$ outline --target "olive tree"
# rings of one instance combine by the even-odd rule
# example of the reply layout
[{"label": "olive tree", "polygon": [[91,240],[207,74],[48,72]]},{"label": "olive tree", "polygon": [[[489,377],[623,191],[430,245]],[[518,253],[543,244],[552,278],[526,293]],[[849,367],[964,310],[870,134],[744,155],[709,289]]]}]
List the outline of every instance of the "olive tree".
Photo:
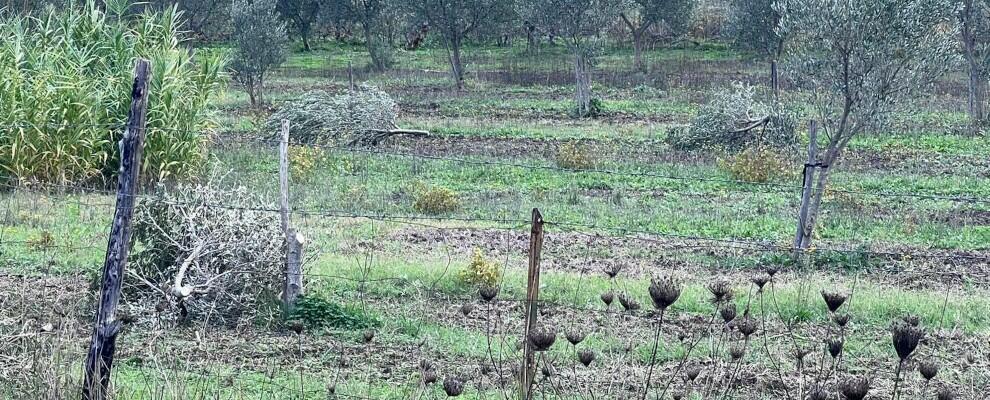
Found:
[{"label": "olive tree", "polygon": [[986,117],[985,109],[986,95],[988,87],[987,78],[990,73],[990,23],[990,0],[961,0],[961,8],[959,13],[960,31],[963,52],[969,77],[968,90],[968,111],[971,121],[972,130],[976,132],[985,121]]},{"label": "olive tree", "polygon": [[783,50],[785,39],[781,31],[777,29],[781,15],[774,7],[774,0],[730,0],[729,7],[728,34],[732,41],[733,46],[741,50],[753,53],[770,61],[772,87],[774,95],[777,96],[777,61]]},{"label": "olive tree", "polygon": [[643,59],[643,51],[646,45],[647,36],[651,29],[658,25],[663,24],[670,31],[674,33],[682,33],[686,31],[690,22],[695,4],[695,0],[628,0],[620,17],[631,33],[634,50],[634,66],[637,70],[646,71],[646,65]]},{"label": "olive tree", "polygon": [[917,91],[930,85],[957,61],[957,27],[955,0],[778,0],[774,7],[781,15],[778,31],[789,39],[785,59],[789,79],[811,94],[813,115],[819,120],[826,139],[824,153],[817,156],[816,164],[821,168],[810,168],[806,180],[809,189],[804,196],[795,243],[796,248],[803,249],[809,246],[830,172],[851,139],[862,132],[876,131],[883,128],[887,119],[896,106]]},{"label": "olive tree", "polygon": [[371,68],[376,71],[381,72],[390,67],[393,62],[391,52],[382,32],[385,27],[383,23],[388,11],[395,6],[389,0],[330,0],[325,7],[328,11],[325,16],[329,17],[335,15],[339,18],[361,25],[365,40],[365,45],[371,59]]},{"label": "olive tree", "polygon": [[233,79],[244,86],[249,96],[252,107],[264,103],[263,89],[265,76],[273,68],[285,61],[287,40],[285,24],[277,16],[275,10],[275,0],[234,0],[231,12],[234,30],[233,37],[236,47],[231,66],[233,70]]},{"label": "olive tree", "polygon": [[278,0],[276,3],[276,9],[283,19],[287,21],[291,27],[291,32],[302,40],[304,51],[311,51],[311,46],[309,40],[312,34],[313,26],[317,21],[321,5],[320,0]]},{"label": "olive tree", "polygon": [[543,5],[542,12],[549,16],[547,20],[552,22],[552,27],[564,40],[574,59],[576,115],[580,117],[589,116],[592,112],[592,99],[591,70],[596,56],[601,52],[603,41],[601,34],[616,17],[617,7],[620,3],[616,0],[546,0],[541,2]]},{"label": "olive tree", "polygon": [[429,22],[431,29],[435,29],[440,35],[448,53],[451,72],[456,88],[460,90],[464,88],[464,66],[461,56],[461,49],[467,35],[483,24],[496,23],[507,15],[503,11],[510,3],[500,0],[414,0],[412,5],[417,13]]}]

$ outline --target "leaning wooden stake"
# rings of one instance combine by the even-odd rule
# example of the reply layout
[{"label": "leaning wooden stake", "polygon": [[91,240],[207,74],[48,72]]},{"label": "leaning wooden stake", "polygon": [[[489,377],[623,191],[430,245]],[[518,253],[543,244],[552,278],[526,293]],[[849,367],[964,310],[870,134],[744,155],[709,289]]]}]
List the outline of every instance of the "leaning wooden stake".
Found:
[{"label": "leaning wooden stake", "polygon": [[777,60],[771,60],[771,87],[773,96],[775,100],[779,100],[779,86],[778,75]]},{"label": "leaning wooden stake", "polygon": [[122,282],[129,252],[133,213],[137,191],[145,130],[148,94],[148,84],[150,77],[150,62],[139,58],[136,64],[131,96],[131,103],[126,128],[120,143],[120,165],[118,173],[118,184],[115,213],[111,228],[102,276],[102,283],[97,313],[94,323],[94,328],[85,366],[85,375],[82,396],[84,400],[101,400],[107,398],[117,335],[121,326],[115,315],[121,293]]},{"label": "leaning wooden stake", "polygon": [[531,389],[535,376],[536,368],[535,355],[528,338],[531,330],[535,328],[537,322],[540,278],[540,258],[543,242],[544,233],[543,228],[544,222],[540,211],[534,208],[532,212],[532,224],[529,254],[529,265],[527,287],[527,296],[525,306],[525,316],[523,342],[524,346],[524,352],[523,367],[520,373],[520,398],[526,400],[530,399]]},{"label": "leaning wooden stake", "polygon": [[804,247],[804,243],[808,243],[804,236],[810,233],[807,232],[808,224],[808,214],[814,176],[816,172],[816,163],[818,150],[817,145],[817,122],[813,120],[809,124],[809,137],[808,158],[803,170],[803,188],[800,209],[797,224],[797,230],[793,248],[795,257],[799,256]]},{"label": "leaning wooden stake", "polygon": [[283,302],[287,310],[291,310],[297,298],[303,294],[303,287],[301,266],[303,238],[291,227],[289,200],[289,159],[288,155],[289,135],[289,120],[282,120],[281,140],[279,151],[279,163],[280,205],[282,230],[285,236],[286,261],[283,294]]}]

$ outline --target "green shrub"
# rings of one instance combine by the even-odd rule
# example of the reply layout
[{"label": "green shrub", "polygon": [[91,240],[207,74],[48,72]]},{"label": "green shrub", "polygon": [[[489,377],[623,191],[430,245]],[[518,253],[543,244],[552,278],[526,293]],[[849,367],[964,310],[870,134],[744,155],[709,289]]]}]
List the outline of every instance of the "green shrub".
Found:
[{"label": "green shrub", "polygon": [[80,6],[56,8],[28,17],[0,13],[0,175],[19,180],[63,184],[100,181],[113,177],[118,169],[118,145],[129,109],[134,60],[140,57],[149,59],[152,64],[142,176],[147,181],[189,176],[205,164],[205,136],[199,133],[211,126],[210,104],[223,86],[224,55],[216,52],[198,57],[181,45],[180,14],[172,7],[156,13],[149,11],[139,15],[108,14],[93,0]]},{"label": "green shrub", "polygon": [[311,91],[304,94],[300,99],[286,103],[270,116],[264,129],[270,133],[280,132],[282,120],[288,120],[290,124],[290,135],[293,141],[305,143],[327,145],[341,145],[361,142],[370,135],[374,135],[379,130],[394,129],[397,115],[397,104],[387,93],[370,86],[362,86],[357,91],[340,93],[335,95],[324,91]]},{"label": "green shrub", "polygon": [[426,214],[435,215],[449,213],[456,210],[460,207],[460,200],[458,194],[454,191],[448,188],[442,187],[427,187],[417,189],[415,194],[416,198],[413,206],[416,211]]},{"label": "green shrub", "polygon": [[591,169],[595,167],[596,163],[595,158],[587,148],[574,142],[567,142],[560,146],[556,159],[556,163],[558,167],[576,170]]},{"label": "green shrub", "polygon": [[290,145],[288,149],[288,153],[290,168],[290,175],[293,180],[304,181],[311,177],[313,172],[324,157],[325,153],[322,148],[300,145]]},{"label": "green shrub", "polygon": [[[786,149],[793,148],[798,142],[795,130],[795,116],[778,105],[768,105],[756,99],[756,87],[738,83],[728,89],[724,89],[715,93],[709,102],[701,107],[687,129],[674,129],[669,132],[666,142],[676,149],[683,150],[693,150],[709,148],[722,148],[734,151],[757,145]],[[741,131],[766,117],[768,122],[753,129]]]},{"label": "green shrub", "polygon": [[720,161],[721,167],[726,170],[736,179],[751,182],[768,182],[789,175],[793,166],[779,151],[759,146],[746,149],[738,153],[731,155],[726,159]]},{"label": "green shrub", "polygon": [[326,328],[349,330],[359,330],[372,328],[380,326],[381,322],[374,316],[362,310],[352,307],[339,304],[316,295],[305,295],[298,298],[292,310],[287,317],[290,320],[300,320],[309,329]]},{"label": "green shrub", "polygon": [[458,272],[457,276],[460,282],[473,286],[479,286],[496,287],[501,279],[502,275],[500,267],[498,263],[487,259],[482,251],[476,248],[473,253],[471,261],[465,268]]}]

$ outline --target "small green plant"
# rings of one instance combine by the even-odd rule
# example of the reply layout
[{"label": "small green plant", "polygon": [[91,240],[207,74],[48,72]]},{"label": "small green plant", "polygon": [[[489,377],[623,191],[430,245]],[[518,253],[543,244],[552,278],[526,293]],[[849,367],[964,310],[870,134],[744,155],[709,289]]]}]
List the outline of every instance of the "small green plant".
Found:
[{"label": "small green plant", "polygon": [[458,272],[458,278],[462,283],[473,286],[486,287],[496,287],[502,276],[501,269],[497,263],[486,258],[484,254],[481,250],[476,248],[473,253],[472,258],[467,267]]},{"label": "small green plant", "polygon": [[381,322],[368,312],[334,302],[317,295],[310,294],[298,298],[294,307],[287,317],[288,320],[300,320],[308,329],[327,328],[350,330],[359,330],[372,328],[380,326]]},{"label": "small green plant", "polygon": [[460,199],[458,193],[446,187],[426,187],[415,190],[415,201],[413,206],[416,211],[426,214],[435,215],[449,213],[456,210],[460,207]]},{"label": "small green plant", "polygon": [[720,162],[721,167],[726,170],[736,179],[751,182],[768,182],[786,176],[790,173],[790,164],[782,157],[780,152],[759,146],[746,149],[725,159]]},{"label": "small green plant", "polygon": [[556,159],[556,163],[558,167],[577,170],[591,169],[595,167],[596,161],[594,157],[586,147],[582,146],[575,142],[567,142],[560,146]]},{"label": "small green plant", "polygon": [[305,180],[309,178],[319,163],[324,157],[325,153],[321,148],[301,145],[295,145],[288,148],[288,153],[290,164],[290,173],[292,178],[298,180]]}]

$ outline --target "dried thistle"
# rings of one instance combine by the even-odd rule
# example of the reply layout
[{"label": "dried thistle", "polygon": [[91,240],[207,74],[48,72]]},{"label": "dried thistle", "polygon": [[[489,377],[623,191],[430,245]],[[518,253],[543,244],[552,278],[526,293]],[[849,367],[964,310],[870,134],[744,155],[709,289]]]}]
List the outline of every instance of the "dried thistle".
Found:
[{"label": "dried thistle", "polygon": [[844,328],[848,323],[850,318],[849,314],[834,313],[832,316],[832,321],[838,326]]},{"label": "dried thistle", "polygon": [[634,311],[639,309],[640,307],[639,303],[633,299],[627,296],[623,293],[621,293],[617,296],[621,306],[627,311]]},{"label": "dried thistle", "polygon": [[432,370],[433,366],[432,362],[427,359],[422,359],[419,364],[420,369],[424,371]]},{"label": "dried thistle", "polygon": [[765,285],[769,282],[771,278],[769,274],[763,273],[765,274],[757,274],[753,275],[750,279],[753,284],[757,286],[758,291],[762,291]]},{"label": "dried thistle", "polygon": [[956,396],[955,392],[950,388],[946,386],[942,386],[938,391],[936,397],[937,400],[955,400]]},{"label": "dried thistle", "polygon": [[664,310],[677,301],[680,295],[681,289],[679,284],[670,276],[663,276],[665,277],[651,280],[651,284],[649,288],[649,293],[655,307],[660,310]]},{"label": "dried thistle", "polygon": [[487,302],[493,301],[497,296],[499,292],[498,287],[486,285],[479,288],[479,294],[482,299]]},{"label": "dried thistle", "polygon": [[719,312],[721,317],[726,324],[730,323],[730,322],[736,318],[737,312],[737,307],[735,303],[728,303],[719,308]]},{"label": "dried thistle", "polygon": [[917,327],[919,326],[920,322],[920,318],[916,315],[906,315],[901,318],[901,319],[906,323],[912,326]]},{"label": "dried thistle", "polygon": [[777,265],[773,264],[769,264],[765,266],[765,272],[766,272],[768,276],[773,277],[779,272],[779,268]]},{"label": "dried thistle", "polygon": [[617,264],[613,264],[606,266],[604,269],[605,274],[610,278],[614,279],[622,270],[624,266]]},{"label": "dried thistle", "polygon": [[423,370],[421,374],[423,383],[427,385],[430,385],[436,382],[438,378],[436,371],[431,369]]},{"label": "dried thistle", "polygon": [[840,308],[847,299],[847,295],[837,292],[833,292],[822,290],[821,294],[830,312],[834,313]]},{"label": "dried thistle", "polygon": [[374,339],[375,335],[375,331],[371,329],[370,329],[363,331],[363,338],[365,343],[369,343]]},{"label": "dried thistle", "polygon": [[304,325],[302,321],[298,320],[292,320],[287,323],[287,327],[293,332],[297,334],[301,334],[301,333],[304,329]]},{"label": "dried thistle", "polygon": [[461,379],[454,377],[449,377],[444,380],[443,384],[443,388],[448,397],[456,397],[462,394],[464,389],[464,383]]},{"label": "dried thistle", "polygon": [[595,353],[591,350],[587,349],[583,349],[578,352],[578,358],[581,363],[587,368],[595,359]]},{"label": "dried thistle", "polygon": [[529,343],[533,346],[534,351],[546,351],[553,345],[556,339],[556,334],[554,331],[541,326],[538,326],[529,332],[528,339]]},{"label": "dried thistle", "polygon": [[692,382],[697,379],[701,372],[701,366],[697,364],[692,363],[685,367],[684,373],[687,380]]},{"label": "dried thistle", "polygon": [[707,287],[710,292],[713,296],[712,302],[717,304],[733,299],[733,294],[732,287],[728,281],[720,279],[708,284]]},{"label": "dried thistle", "polygon": [[925,333],[921,328],[904,321],[899,321],[894,323],[891,329],[892,333],[892,342],[896,352],[901,361],[905,360],[914,352]]},{"label": "dried thistle", "polygon": [[732,360],[738,360],[742,358],[745,354],[746,350],[742,345],[734,345],[729,349],[729,354]]},{"label": "dried thistle", "polygon": [[568,342],[575,346],[582,342],[585,338],[585,334],[575,329],[567,331],[565,335]]},{"label": "dried thistle", "polygon": [[837,358],[842,352],[844,343],[842,338],[836,337],[832,337],[825,341],[826,346],[827,350],[832,358]]},{"label": "dried thistle", "polygon": [[609,292],[605,292],[600,295],[600,298],[603,303],[605,303],[606,307],[610,306],[612,303],[614,298],[614,294],[610,291]]},{"label": "dried thistle", "polygon": [[460,311],[464,316],[468,316],[474,309],[474,305],[471,303],[465,303],[461,306]]},{"label": "dried thistle", "polygon": [[845,400],[864,400],[870,389],[870,381],[868,377],[864,376],[848,376],[838,384],[839,391]]},{"label": "dried thistle", "polygon": [[758,325],[757,321],[751,317],[747,316],[743,318],[736,320],[736,325],[738,330],[747,338],[757,331]]},{"label": "dried thistle", "polygon": [[926,381],[930,381],[932,379],[937,375],[938,371],[938,366],[932,361],[928,360],[924,360],[918,363],[918,370],[921,375]]}]

